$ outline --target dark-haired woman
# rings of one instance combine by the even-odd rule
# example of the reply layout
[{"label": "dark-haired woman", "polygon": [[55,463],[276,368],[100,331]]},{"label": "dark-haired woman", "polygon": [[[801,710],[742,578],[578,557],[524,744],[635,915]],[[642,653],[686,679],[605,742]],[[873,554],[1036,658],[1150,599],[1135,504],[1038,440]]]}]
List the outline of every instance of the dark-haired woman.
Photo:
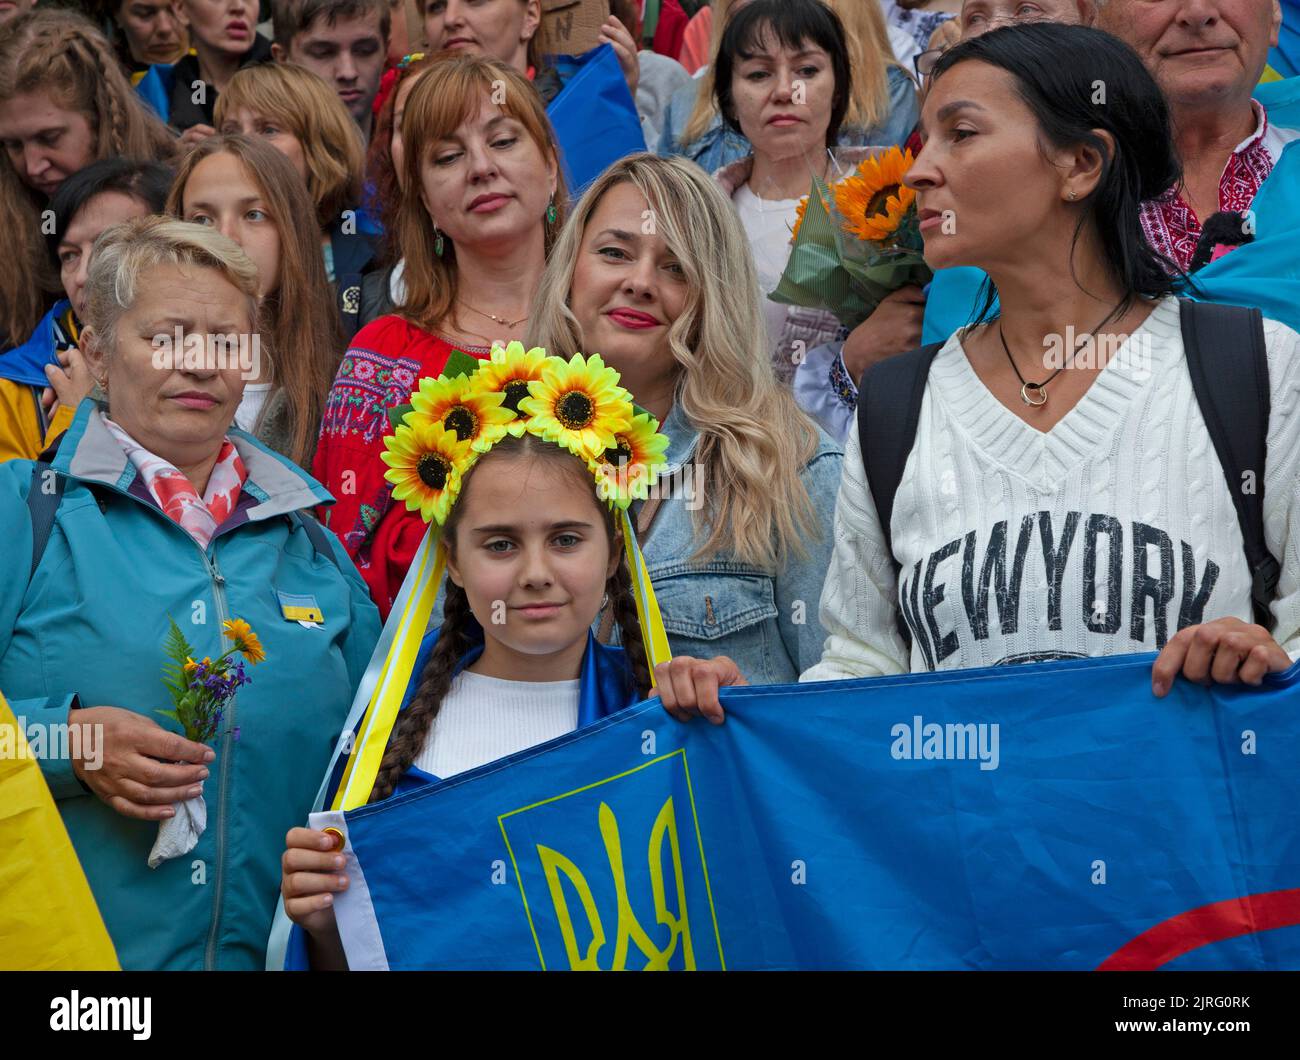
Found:
[{"label": "dark-haired woman", "polygon": [[[1081,27],[1042,24],[1001,29],[960,44],[938,60],[922,114],[923,148],[907,179],[916,190],[927,260],[935,268],[974,264],[989,273],[1002,313],[954,333],[928,364],[915,435],[884,526],[868,482],[857,426],[851,431],[836,516],[835,549],[820,608],[828,638],[821,662],[803,674],[804,680],[980,666],[1032,659],[1112,655],[1161,649],[1153,674],[1154,692],[1163,696],[1179,672],[1192,680],[1256,684],[1300,650],[1300,565],[1289,529],[1300,515],[1300,423],[1293,396],[1300,382],[1296,332],[1272,320],[1263,323],[1273,414],[1267,425],[1267,466],[1260,471],[1266,544],[1283,568],[1271,607],[1274,633],[1252,623],[1252,583],[1232,497],[1192,386],[1168,265],[1142,241],[1138,205],[1179,178],[1166,102],[1137,55],[1110,35]],[[884,374],[877,366],[863,380],[864,401]],[[911,638],[909,652],[895,623],[901,611]],[[1093,103],[1099,78],[1113,105]]]},{"label": "dark-haired woman", "polygon": [[[774,291],[786,267],[800,200],[809,193],[812,177],[833,178],[828,150],[840,142],[840,129],[852,102],[855,77],[848,36],[838,15],[818,0],[755,0],[731,17],[723,34],[713,69],[716,107],[728,129],[743,135],[751,146],[750,154],[721,168],[715,175],[735,206],[748,237],[762,292]],[[774,372],[781,381],[790,383],[805,352],[833,340],[842,329],[831,313],[767,301],[764,305]]]},{"label": "dark-haired woman", "polygon": [[77,346],[84,306],[85,284],[92,248],[100,234],[119,222],[162,211],[172,173],[160,163],[132,161],[118,158],[93,163],[63,182],[51,203],[55,227],[46,239],[65,294],[41,320],[26,343],[0,355],[0,459],[34,459],[70,424],[78,404],[92,389],[92,378]]}]

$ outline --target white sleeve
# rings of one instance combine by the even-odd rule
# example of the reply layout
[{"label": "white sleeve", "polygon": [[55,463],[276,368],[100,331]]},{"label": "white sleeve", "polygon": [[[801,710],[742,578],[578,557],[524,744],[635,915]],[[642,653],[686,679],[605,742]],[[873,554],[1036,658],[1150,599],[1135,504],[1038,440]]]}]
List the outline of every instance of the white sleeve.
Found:
[{"label": "white sleeve", "polygon": [[801,682],[907,673],[911,670],[909,654],[897,629],[897,579],[891,554],[881,530],[876,508],[867,485],[856,421],[849,431],[834,519],[833,555],[820,602],[820,622],[828,635],[820,661],[801,675]]},{"label": "white sleeve", "polygon": [[1300,335],[1284,324],[1266,319],[1264,323],[1271,393],[1271,410],[1267,441],[1267,460],[1264,485],[1264,519],[1265,541],[1270,552],[1280,563],[1281,571],[1272,610],[1276,622],[1273,637],[1295,661],[1300,655]]},{"label": "white sleeve", "polygon": [[[844,444],[856,407],[856,389],[841,359],[843,341],[813,347],[796,367],[792,382],[792,389],[796,402],[840,445]],[[842,396],[835,386],[831,372],[837,367],[841,369],[845,392]]]}]

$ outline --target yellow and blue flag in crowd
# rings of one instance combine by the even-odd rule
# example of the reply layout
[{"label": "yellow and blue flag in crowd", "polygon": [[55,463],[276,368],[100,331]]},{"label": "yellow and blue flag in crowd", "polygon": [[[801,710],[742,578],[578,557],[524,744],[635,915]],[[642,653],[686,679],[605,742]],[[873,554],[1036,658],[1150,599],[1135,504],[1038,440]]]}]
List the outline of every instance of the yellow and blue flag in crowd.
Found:
[{"label": "yellow and blue flag in crowd", "polygon": [[351,967],[405,969],[1110,969],[1300,968],[1300,667],[1270,678],[1262,689],[1177,683],[1165,700],[1152,698],[1150,654],[807,685],[726,689],[726,724],[678,724],[652,699],[543,746],[385,802],[313,818],[343,831],[350,883],[335,908]]}]

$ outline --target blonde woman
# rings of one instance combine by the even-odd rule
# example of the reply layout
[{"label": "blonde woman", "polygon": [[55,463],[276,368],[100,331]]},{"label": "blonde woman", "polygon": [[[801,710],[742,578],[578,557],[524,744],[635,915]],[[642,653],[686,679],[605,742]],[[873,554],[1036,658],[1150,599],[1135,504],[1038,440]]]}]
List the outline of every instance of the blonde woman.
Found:
[{"label": "blonde woman", "polygon": [[[857,0],[829,0],[828,4],[845,26],[845,45],[849,54],[853,85],[839,143],[845,146],[904,144],[920,115],[913,80],[894,58],[879,4]],[[724,30],[732,17],[751,0],[718,0],[714,5],[709,66],[670,100],[662,119],[662,131],[657,150],[660,155],[682,154],[710,172],[750,155],[753,147],[740,132],[725,125],[717,110],[712,62],[716,59]]]},{"label": "blonde woman", "polygon": [[730,656],[750,683],[789,683],[822,649],[816,610],[832,546],[830,532],[843,452],[799,410],[758,352],[767,341],[755,270],[737,214],[714,180],[688,161],[637,153],[614,164],[584,195],[552,252],[533,305],[529,341],[558,354],[599,353],[618,371],[637,403],[656,417],[669,440],[667,480],[654,497],[634,507],[641,540],[674,655],[701,657]]},{"label": "blonde woman", "polygon": [[287,62],[246,67],[234,75],[217,101],[214,113],[219,132],[264,138],[291,161],[302,178],[315,205],[327,278],[334,286],[338,311],[345,336],[350,338],[360,327],[361,280],[376,255],[374,228],[362,209],[363,145],[358,127],[339,97],[325,81],[307,69]]}]

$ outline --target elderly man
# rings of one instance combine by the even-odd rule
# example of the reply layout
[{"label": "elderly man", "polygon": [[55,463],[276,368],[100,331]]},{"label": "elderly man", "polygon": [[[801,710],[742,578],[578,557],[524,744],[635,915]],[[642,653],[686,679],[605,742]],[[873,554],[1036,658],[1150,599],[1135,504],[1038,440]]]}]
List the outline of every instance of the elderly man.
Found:
[{"label": "elderly man", "polygon": [[[1282,114],[1281,97],[1292,93],[1258,88],[1271,46],[1277,43],[1282,13],[1276,0],[1106,0],[1099,9],[1098,26],[1128,42],[1138,52],[1166,95],[1172,111],[1177,145],[1184,164],[1184,186],[1144,205],[1142,224],[1151,245],[1184,268],[1189,267],[1205,219],[1220,210],[1247,211],[1288,143],[1300,137],[1300,114]],[[1270,106],[1260,100],[1279,99],[1278,113],[1270,115]]]}]

